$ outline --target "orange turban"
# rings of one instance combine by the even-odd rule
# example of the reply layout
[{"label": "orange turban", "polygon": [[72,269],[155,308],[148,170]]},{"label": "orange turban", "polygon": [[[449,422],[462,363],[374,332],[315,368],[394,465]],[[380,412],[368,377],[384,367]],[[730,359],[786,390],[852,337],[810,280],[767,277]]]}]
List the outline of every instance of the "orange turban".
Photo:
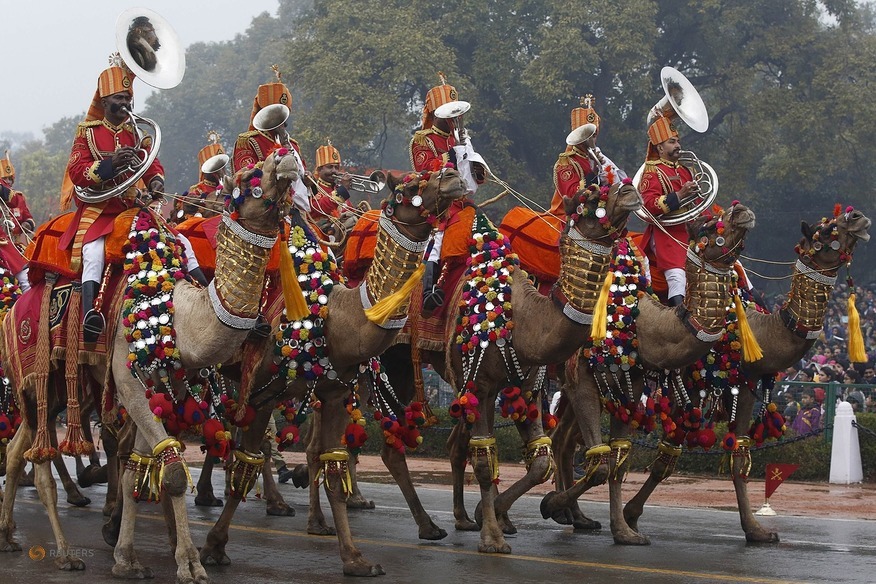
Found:
[{"label": "orange turban", "polygon": [[589,94],[581,99],[580,103],[581,107],[574,108],[571,113],[571,130],[574,130],[588,123],[594,124],[598,131],[600,123],[600,118],[593,108],[594,97]]},{"label": "orange turban", "polygon": [[318,169],[327,164],[340,164],[340,158],[339,151],[334,146],[329,143],[328,145],[320,146],[316,152],[316,168]]},{"label": "orange turban", "polygon": [[14,179],[15,175],[15,170],[10,158],[8,150],[5,150],[5,159],[0,159],[0,178],[5,179],[10,178]]},{"label": "orange turban", "polygon": [[669,117],[664,116],[660,116],[649,126],[648,130],[649,144],[646,159],[651,160],[658,159],[659,155],[656,150],[655,146],[673,137],[677,137],[678,135],[675,125]]},{"label": "orange turban", "polygon": [[422,125],[422,130],[432,126],[434,122],[434,111],[442,105],[459,99],[456,88],[446,83],[445,79],[442,73],[438,73],[442,83],[429,90],[426,96],[423,110]]},{"label": "orange turban", "polygon": [[87,113],[85,121],[90,121],[103,119],[105,115],[101,102],[101,98],[125,91],[129,92],[133,97],[133,84],[134,74],[125,68],[117,66],[111,66],[103,71],[98,78],[98,85],[90,106]]}]

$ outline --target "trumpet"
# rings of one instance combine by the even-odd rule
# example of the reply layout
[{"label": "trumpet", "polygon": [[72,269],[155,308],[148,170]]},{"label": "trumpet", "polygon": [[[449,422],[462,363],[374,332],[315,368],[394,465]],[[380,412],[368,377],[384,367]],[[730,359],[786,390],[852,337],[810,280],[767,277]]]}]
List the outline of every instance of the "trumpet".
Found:
[{"label": "trumpet", "polygon": [[383,189],[386,183],[386,174],[382,171],[378,170],[367,176],[345,173],[337,173],[333,174],[336,184],[345,176],[349,176],[351,180],[351,184],[350,189],[365,193],[378,193]]}]

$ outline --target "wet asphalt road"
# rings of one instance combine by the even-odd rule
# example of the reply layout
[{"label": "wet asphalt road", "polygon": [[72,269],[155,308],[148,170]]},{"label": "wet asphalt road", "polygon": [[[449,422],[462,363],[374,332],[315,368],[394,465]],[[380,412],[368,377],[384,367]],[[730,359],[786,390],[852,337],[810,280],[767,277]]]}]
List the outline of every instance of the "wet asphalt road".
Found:
[{"label": "wet asphalt road", "polygon": [[[438,542],[421,541],[397,486],[363,482],[362,492],[377,503],[377,510],[354,510],[349,513],[357,544],[368,559],[382,565],[387,574],[378,579],[382,582],[438,583],[467,581],[476,583],[521,582],[667,583],[759,582],[876,583],[876,522],[785,517],[761,518],[762,525],[779,531],[782,542],[774,545],[746,545],[736,512],[648,507],[639,525],[651,539],[650,547],[625,547],[614,545],[608,528],[608,504],[588,502],[585,509],[589,516],[602,522],[605,528],[595,533],[579,533],[540,518],[537,496],[519,500],[510,514],[520,532],[507,538],[512,548],[512,555],[486,555],[477,553],[478,533],[453,531],[450,491],[420,487],[419,492],[434,521],[448,531],[448,537]],[[336,538],[306,535],[307,492],[281,484],[285,500],[297,510],[294,518],[267,517],[262,500],[251,498],[238,509],[227,550],[233,565],[207,568],[213,582],[265,583],[294,582],[327,584],[353,581],[342,575]],[[63,492],[59,497],[62,524],[73,549],[87,563],[85,572],[60,572],[51,563],[54,537],[34,488],[19,490],[16,517],[22,552],[0,554],[0,580],[4,583],[61,583],[96,584],[119,581],[111,577],[112,553],[100,537],[105,486],[97,486],[83,490],[94,502],[87,508],[68,507]],[[155,582],[174,582],[175,566],[158,505],[140,503],[136,539],[141,562],[155,570]],[[191,494],[190,519],[195,544],[201,546],[220,509],[195,508]],[[48,556],[41,560],[30,559],[28,551],[35,546],[43,546]],[[470,514],[477,500],[472,493],[468,498]],[[218,473],[214,478],[217,493],[222,493]],[[196,482],[199,469],[191,469]]]}]

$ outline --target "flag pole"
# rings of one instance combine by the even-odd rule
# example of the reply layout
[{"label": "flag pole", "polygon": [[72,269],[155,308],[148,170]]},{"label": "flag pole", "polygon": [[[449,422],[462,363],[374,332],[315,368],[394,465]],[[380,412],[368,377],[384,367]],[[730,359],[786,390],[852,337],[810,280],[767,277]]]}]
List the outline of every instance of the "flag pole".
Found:
[{"label": "flag pole", "polygon": [[767,516],[776,516],[777,514],[775,510],[770,506],[769,499],[767,496],[763,505],[754,515]]}]

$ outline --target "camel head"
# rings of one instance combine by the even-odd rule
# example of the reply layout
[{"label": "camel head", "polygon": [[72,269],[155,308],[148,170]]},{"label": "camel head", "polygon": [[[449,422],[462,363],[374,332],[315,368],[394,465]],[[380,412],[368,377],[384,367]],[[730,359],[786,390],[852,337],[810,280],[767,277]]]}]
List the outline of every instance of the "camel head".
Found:
[{"label": "camel head", "polygon": [[804,221],[800,224],[803,237],[795,249],[801,261],[810,267],[834,273],[841,265],[851,261],[854,248],[858,241],[868,242],[870,237],[868,231],[871,225],[871,220],[858,210],[848,207],[843,214],[838,204],[833,218],[823,218],[820,223],[811,225]]},{"label": "camel head", "polygon": [[434,224],[444,216],[453,203],[464,198],[467,191],[465,184],[456,170],[448,166],[437,171],[424,171],[420,173],[411,173],[400,179],[390,174],[386,183],[391,193],[382,205],[384,215],[392,220],[398,227],[403,227],[409,237],[421,240],[428,238]]},{"label": "camel head", "polygon": [[232,177],[224,177],[223,182],[223,193],[226,198],[232,218],[252,232],[263,234],[276,234],[279,228],[280,218],[288,214],[291,204],[290,189],[299,176],[299,169],[296,159],[291,150],[281,148],[268,155],[265,161],[240,170]]},{"label": "camel head", "polygon": [[640,194],[630,181],[625,179],[624,181],[616,182],[610,187],[601,187],[590,185],[572,196],[564,199],[565,212],[569,218],[567,229],[576,228],[581,235],[590,240],[616,239],[624,234],[627,220],[630,214],[641,207],[642,199]]},{"label": "camel head", "polygon": [[729,269],[736,261],[744,248],[744,240],[748,233],[755,225],[755,213],[735,200],[727,210],[718,209],[717,213],[705,214],[691,221],[687,225],[691,248],[704,261],[718,268]]}]

